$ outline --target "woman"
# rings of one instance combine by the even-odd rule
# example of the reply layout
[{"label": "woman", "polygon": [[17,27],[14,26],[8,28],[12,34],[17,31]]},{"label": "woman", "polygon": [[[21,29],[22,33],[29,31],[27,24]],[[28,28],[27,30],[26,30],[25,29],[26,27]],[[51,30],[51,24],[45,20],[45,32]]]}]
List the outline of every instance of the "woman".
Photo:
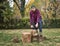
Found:
[{"label": "woman", "polygon": [[30,24],[32,29],[35,30],[39,29],[39,36],[42,37],[42,19],[41,15],[39,11],[35,6],[31,6],[30,17]]}]

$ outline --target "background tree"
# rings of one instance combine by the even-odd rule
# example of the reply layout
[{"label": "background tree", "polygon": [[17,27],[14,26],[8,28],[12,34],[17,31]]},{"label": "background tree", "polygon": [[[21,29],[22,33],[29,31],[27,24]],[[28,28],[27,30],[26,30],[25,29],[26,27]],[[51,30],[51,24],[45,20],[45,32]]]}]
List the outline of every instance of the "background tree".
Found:
[{"label": "background tree", "polygon": [[[4,23],[8,24],[9,20],[13,17],[10,17],[13,15],[13,11],[12,13],[10,6],[9,8],[9,4],[7,0],[0,0],[0,27],[3,28],[4,27]],[[11,22],[10,21],[10,23],[11,23]]]},{"label": "background tree", "polygon": [[[24,17],[25,14],[25,0],[20,0],[20,5],[19,2],[17,2],[17,0],[14,0],[15,3],[15,2],[19,9],[22,17]],[[18,0],[19,1],[19,0]]]}]

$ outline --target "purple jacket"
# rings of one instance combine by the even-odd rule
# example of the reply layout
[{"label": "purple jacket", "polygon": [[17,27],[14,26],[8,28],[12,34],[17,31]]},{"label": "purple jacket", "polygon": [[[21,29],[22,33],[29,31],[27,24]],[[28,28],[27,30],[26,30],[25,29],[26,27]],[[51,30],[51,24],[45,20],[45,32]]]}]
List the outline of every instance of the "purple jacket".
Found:
[{"label": "purple jacket", "polygon": [[42,18],[40,13],[38,9],[37,9],[34,11],[31,10],[30,13],[30,24],[32,25],[34,23],[38,23]]}]

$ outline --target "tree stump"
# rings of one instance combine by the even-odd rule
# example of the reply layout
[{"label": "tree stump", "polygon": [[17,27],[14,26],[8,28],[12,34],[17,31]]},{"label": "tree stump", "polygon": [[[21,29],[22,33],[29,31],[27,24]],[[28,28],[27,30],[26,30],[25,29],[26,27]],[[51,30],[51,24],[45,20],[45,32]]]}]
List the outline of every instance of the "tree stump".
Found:
[{"label": "tree stump", "polygon": [[22,42],[27,42],[27,43],[31,42],[31,33],[29,32],[23,32],[22,35]]},{"label": "tree stump", "polygon": [[11,41],[15,43],[19,43],[19,40],[17,36],[14,36],[12,40]]}]

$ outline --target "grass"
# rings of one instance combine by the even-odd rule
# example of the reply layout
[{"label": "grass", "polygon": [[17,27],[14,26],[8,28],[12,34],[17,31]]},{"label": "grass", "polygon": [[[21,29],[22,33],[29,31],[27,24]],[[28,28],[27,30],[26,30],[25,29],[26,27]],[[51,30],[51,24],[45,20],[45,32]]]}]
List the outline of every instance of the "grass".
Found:
[{"label": "grass", "polygon": [[[39,42],[34,41],[36,42],[29,43],[25,43],[23,44],[21,40],[21,36],[23,35],[21,35],[23,31],[31,31],[31,29],[17,29],[13,30],[0,30],[0,46],[60,46],[60,29],[43,29],[43,35],[47,37],[47,39],[43,41],[38,43]],[[14,36],[18,36],[18,37],[20,41],[19,43],[15,43],[11,42],[11,40]]]}]

